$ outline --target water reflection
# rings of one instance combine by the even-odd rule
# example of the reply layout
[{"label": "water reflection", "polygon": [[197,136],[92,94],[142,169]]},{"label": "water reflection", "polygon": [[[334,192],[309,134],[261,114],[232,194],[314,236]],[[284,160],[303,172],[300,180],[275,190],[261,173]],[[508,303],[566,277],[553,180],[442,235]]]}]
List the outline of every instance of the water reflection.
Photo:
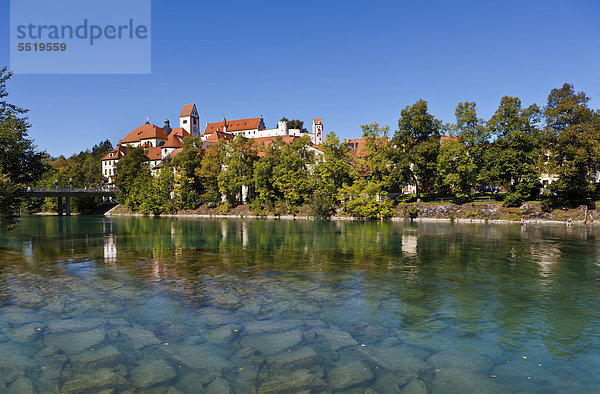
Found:
[{"label": "water reflection", "polygon": [[[0,268],[0,307],[5,318],[0,324],[0,348],[6,354],[23,353],[23,365],[0,377],[5,386],[30,382],[40,391],[71,388],[105,378],[118,384],[110,388],[143,390],[174,387],[185,392],[195,387],[267,392],[371,389],[381,392],[423,389],[439,393],[450,385],[487,391],[586,391],[600,384],[596,371],[600,314],[597,310],[599,249],[595,233],[588,227],[491,225],[270,221],[66,217],[25,219],[14,233],[0,237],[3,246]],[[165,366],[183,368],[154,383],[140,382],[142,372]],[[81,364],[91,346],[102,347],[110,360],[86,369]],[[41,365],[51,361],[61,367],[44,381]],[[104,376],[89,377],[89,370],[111,366]],[[202,351],[216,368],[195,355]],[[72,342],[90,345],[78,348]],[[52,354],[40,356],[41,349]],[[564,387],[567,378],[573,386]]]}]

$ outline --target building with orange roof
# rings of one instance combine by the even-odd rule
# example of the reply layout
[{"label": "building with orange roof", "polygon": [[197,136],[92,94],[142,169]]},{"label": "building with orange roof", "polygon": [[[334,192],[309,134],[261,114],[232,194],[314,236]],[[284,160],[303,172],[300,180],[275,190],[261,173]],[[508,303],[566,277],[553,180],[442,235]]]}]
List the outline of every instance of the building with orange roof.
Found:
[{"label": "building with orange roof", "polygon": [[204,134],[201,137],[203,141],[209,138],[213,133],[220,132],[232,134],[233,136],[241,135],[247,138],[261,138],[282,136],[293,136],[300,137],[307,135],[311,138],[311,142],[315,145],[319,145],[323,143],[323,123],[321,118],[313,118],[312,133],[305,133],[298,129],[292,129],[288,128],[288,122],[284,120],[279,121],[276,128],[271,129],[267,129],[261,115],[260,117],[232,120],[228,120],[224,117],[220,122],[207,123]]}]

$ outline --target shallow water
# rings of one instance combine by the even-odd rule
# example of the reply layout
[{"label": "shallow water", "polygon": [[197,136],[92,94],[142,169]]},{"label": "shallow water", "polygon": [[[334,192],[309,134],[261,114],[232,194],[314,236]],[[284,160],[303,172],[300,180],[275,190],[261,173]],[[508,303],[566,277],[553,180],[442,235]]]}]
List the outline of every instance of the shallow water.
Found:
[{"label": "shallow water", "polygon": [[140,391],[162,393],[195,392],[351,392],[355,393],[542,392],[591,392],[600,387],[599,241],[596,229],[588,227],[496,225],[214,220],[132,218],[36,217],[23,219],[16,231],[0,236],[0,390],[52,392]]}]

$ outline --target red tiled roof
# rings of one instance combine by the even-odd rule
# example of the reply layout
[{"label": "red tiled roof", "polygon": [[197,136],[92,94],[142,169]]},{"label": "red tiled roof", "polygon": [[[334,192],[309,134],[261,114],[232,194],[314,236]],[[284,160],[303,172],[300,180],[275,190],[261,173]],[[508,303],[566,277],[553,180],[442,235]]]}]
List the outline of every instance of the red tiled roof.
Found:
[{"label": "red tiled roof", "polygon": [[235,135],[228,133],[223,132],[219,130],[220,131],[215,131],[211,133],[205,141],[206,142],[217,142],[220,140],[225,140],[230,141],[234,139]]},{"label": "red tiled roof", "polygon": [[457,141],[459,140],[457,136],[441,136],[440,141],[441,145],[442,144],[452,141]]},{"label": "red tiled roof", "polygon": [[322,123],[322,119],[320,118],[315,118],[314,117],[313,122],[317,124],[321,124]]},{"label": "red tiled roof", "polygon": [[170,134],[174,134],[182,138],[183,138],[190,135],[185,129],[181,128],[173,128]]},{"label": "red tiled roof", "polygon": [[242,131],[247,130],[258,129],[261,122],[261,117],[256,117],[258,118],[253,118],[233,120],[226,120],[224,117],[221,122],[207,123],[206,129],[204,134],[210,134],[217,130],[223,131],[227,127],[227,132]]},{"label": "red tiled roof", "polygon": [[[347,144],[350,148],[350,154],[355,157],[361,158],[367,155],[366,148],[366,142],[364,138],[360,138],[358,139],[351,139],[347,140]],[[388,141],[387,137],[377,137],[377,139],[383,142],[387,142]]]},{"label": "red tiled roof", "polygon": [[137,142],[146,139],[162,139],[166,140],[167,138],[162,128],[148,123],[138,127],[126,135],[118,144]]},{"label": "red tiled roof", "polygon": [[193,109],[195,106],[195,104],[185,104],[182,109],[181,114],[180,112],[180,117],[191,116]]},{"label": "red tiled roof", "polygon": [[179,148],[183,146],[181,139],[177,134],[173,133],[171,133],[168,137],[166,143],[161,147],[166,148]]},{"label": "red tiled roof", "polygon": [[123,157],[123,156],[126,152],[127,148],[119,145],[105,156],[101,159],[101,161],[108,160],[118,160]]},{"label": "red tiled roof", "polygon": [[147,147],[149,148],[145,148],[145,153],[149,160],[153,161],[162,159],[162,148],[160,147]]},{"label": "red tiled roof", "polygon": [[183,151],[183,148],[178,148],[174,150],[166,157],[173,158]]}]

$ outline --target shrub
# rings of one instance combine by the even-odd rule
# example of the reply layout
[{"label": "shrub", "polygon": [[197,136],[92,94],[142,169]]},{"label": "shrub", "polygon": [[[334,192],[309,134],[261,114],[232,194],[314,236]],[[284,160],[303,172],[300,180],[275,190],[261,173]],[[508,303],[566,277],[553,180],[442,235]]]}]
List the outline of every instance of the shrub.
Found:
[{"label": "shrub", "polygon": [[367,181],[361,180],[350,186],[345,186],[339,190],[338,198],[342,201],[345,201],[344,206],[344,211],[355,217],[373,219],[386,219],[393,216],[393,207],[391,202],[386,199],[387,193],[383,191],[381,183],[367,183]]},{"label": "shrub", "polygon": [[411,206],[408,211],[408,215],[411,220],[411,221],[417,218],[418,214],[418,208],[414,206]]}]

